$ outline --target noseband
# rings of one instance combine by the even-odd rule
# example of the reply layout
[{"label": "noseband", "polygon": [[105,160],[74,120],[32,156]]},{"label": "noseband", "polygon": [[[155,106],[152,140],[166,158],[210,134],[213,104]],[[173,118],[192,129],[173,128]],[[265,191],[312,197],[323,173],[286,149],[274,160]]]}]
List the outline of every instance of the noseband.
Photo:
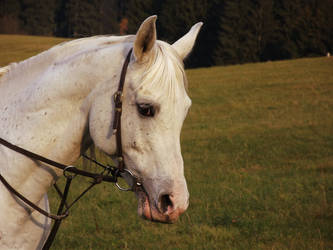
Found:
[{"label": "noseband", "polygon": [[[40,208],[13,188],[0,173],[0,180],[9,191],[11,193],[17,197],[29,206],[45,216],[55,220],[53,227],[42,249],[49,249],[62,220],[68,216],[70,208],[88,191],[95,185],[103,182],[113,182],[121,191],[135,191],[143,188],[137,177],[133,175],[130,170],[126,169],[123,156],[121,133],[121,125],[122,105],[123,91],[127,69],[129,64],[132,51],[130,48],[123,65],[121,73],[117,92],[114,95],[114,101],[115,107],[113,123],[113,133],[116,137],[116,155],[118,166],[116,167],[108,165],[106,166],[85,155],[81,155],[104,169],[103,172],[99,174],[86,171],[77,168],[73,166],[68,166],[51,160],[42,156],[29,151],[15,145],[1,138],[0,139],[0,144],[10,149],[26,156],[32,159],[45,163],[62,170],[63,174],[66,178],[66,184],[63,192],[62,193],[55,183],[56,192],[60,195],[61,199],[57,214],[52,214]],[[73,178],[78,175],[94,179],[93,180],[90,186],[83,191],[69,206],[66,201],[70,185]],[[121,187],[118,183],[118,177],[124,177],[126,176],[132,178],[132,185],[128,188]],[[63,211],[64,207],[67,208]]]}]

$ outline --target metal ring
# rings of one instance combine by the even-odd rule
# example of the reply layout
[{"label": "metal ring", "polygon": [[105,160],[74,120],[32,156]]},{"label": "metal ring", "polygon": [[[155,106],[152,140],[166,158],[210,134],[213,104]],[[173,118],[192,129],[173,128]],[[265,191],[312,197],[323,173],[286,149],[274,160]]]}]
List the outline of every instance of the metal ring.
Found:
[{"label": "metal ring", "polygon": [[124,188],[119,185],[117,181],[115,184],[117,188],[121,191],[132,191],[132,188]]},{"label": "metal ring", "polygon": [[63,174],[65,178],[69,178],[74,179],[72,178],[76,177],[77,174],[76,173],[68,174],[68,169],[73,168],[75,168],[75,166],[70,166],[72,165],[68,166],[65,168],[64,167]]},{"label": "metal ring", "polygon": [[120,190],[123,191],[132,191],[134,187],[134,185],[136,185],[140,186],[142,184],[138,182],[137,183],[137,178],[135,176],[131,171],[127,169],[124,169],[121,171],[126,172],[131,176],[133,180],[133,184],[132,186],[128,188],[124,188],[120,186],[118,182],[115,182],[116,187]]},{"label": "metal ring", "polygon": [[65,211],[65,212],[60,215],[62,220],[63,219],[64,219],[68,217],[69,216],[69,212],[67,208]]},{"label": "metal ring", "polygon": [[134,185],[139,186],[143,185],[140,183],[142,182],[139,182],[137,177],[129,170],[128,169],[124,169],[124,171],[128,172],[133,179],[134,181],[133,182],[132,191],[134,186]]},{"label": "metal ring", "polygon": [[[129,170],[128,169],[124,169],[121,171],[129,173],[132,178],[135,179],[136,179],[135,175]],[[122,157],[118,157],[118,161],[123,161],[123,158]]]}]

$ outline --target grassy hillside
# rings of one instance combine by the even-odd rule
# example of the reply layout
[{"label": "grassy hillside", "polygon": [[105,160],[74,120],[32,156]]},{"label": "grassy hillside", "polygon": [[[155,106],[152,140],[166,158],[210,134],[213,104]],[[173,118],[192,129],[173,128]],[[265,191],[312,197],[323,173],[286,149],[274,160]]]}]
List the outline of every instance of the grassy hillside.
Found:
[{"label": "grassy hillside", "polygon": [[[289,61],[272,62],[223,67],[188,70],[189,90],[193,105],[184,125],[182,136],[182,148],[185,164],[185,171],[191,196],[189,209],[179,222],[173,225],[156,224],[141,220],[136,214],[136,200],[132,193],[121,193],[109,184],[100,184],[72,209],[71,216],[64,221],[55,242],[53,249],[210,249],[333,249],[333,73],[333,58],[315,58]],[[0,36],[0,65],[4,65],[11,61],[15,61],[61,41],[52,38],[10,37]],[[76,179],[71,195],[74,195],[87,184],[84,179]],[[8,39],[17,39],[16,43],[10,47],[13,57],[9,55]],[[56,205],[55,193],[51,191],[51,203]],[[31,51],[27,41],[31,41]]]},{"label": "grassy hillside", "polygon": [[5,66],[12,62],[20,61],[37,54],[55,45],[69,39],[59,38],[47,37],[33,36],[11,35],[4,35],[0,34],[0,67]]}]

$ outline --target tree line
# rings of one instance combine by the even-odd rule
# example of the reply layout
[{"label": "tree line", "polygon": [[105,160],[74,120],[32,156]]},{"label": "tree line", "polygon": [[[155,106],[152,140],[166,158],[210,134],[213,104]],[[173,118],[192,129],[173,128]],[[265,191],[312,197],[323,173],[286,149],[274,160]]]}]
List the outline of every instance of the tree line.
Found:
[{"label": "tree line", "polygon": [[194,23],[202,21],[204,25],[192,54],[186,64],[191,67],[232,64],[315,56],[322,56],[329,52],[333,53],[333,0],[185,0],[0,0],[0,33],[9,33],[69,37],[83,37],[101,34],[117,34],[122,35],[135,33],[142,21],[153,13],[158,15],[157,29],[159,38],[172,43],[187,32]]}]

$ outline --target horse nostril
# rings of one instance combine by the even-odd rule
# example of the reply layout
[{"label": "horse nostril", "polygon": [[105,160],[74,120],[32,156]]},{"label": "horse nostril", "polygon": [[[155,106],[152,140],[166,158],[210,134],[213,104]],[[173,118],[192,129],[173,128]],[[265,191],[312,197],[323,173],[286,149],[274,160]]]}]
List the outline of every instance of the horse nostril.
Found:
[{"label": "horse nostril", "polygon": [[165,194],[160,197],[159,204],[159,208],[161,213],[166,213],[168,214],[172,212],[173,210],[173,203],[170,197],[170,195]]}]

